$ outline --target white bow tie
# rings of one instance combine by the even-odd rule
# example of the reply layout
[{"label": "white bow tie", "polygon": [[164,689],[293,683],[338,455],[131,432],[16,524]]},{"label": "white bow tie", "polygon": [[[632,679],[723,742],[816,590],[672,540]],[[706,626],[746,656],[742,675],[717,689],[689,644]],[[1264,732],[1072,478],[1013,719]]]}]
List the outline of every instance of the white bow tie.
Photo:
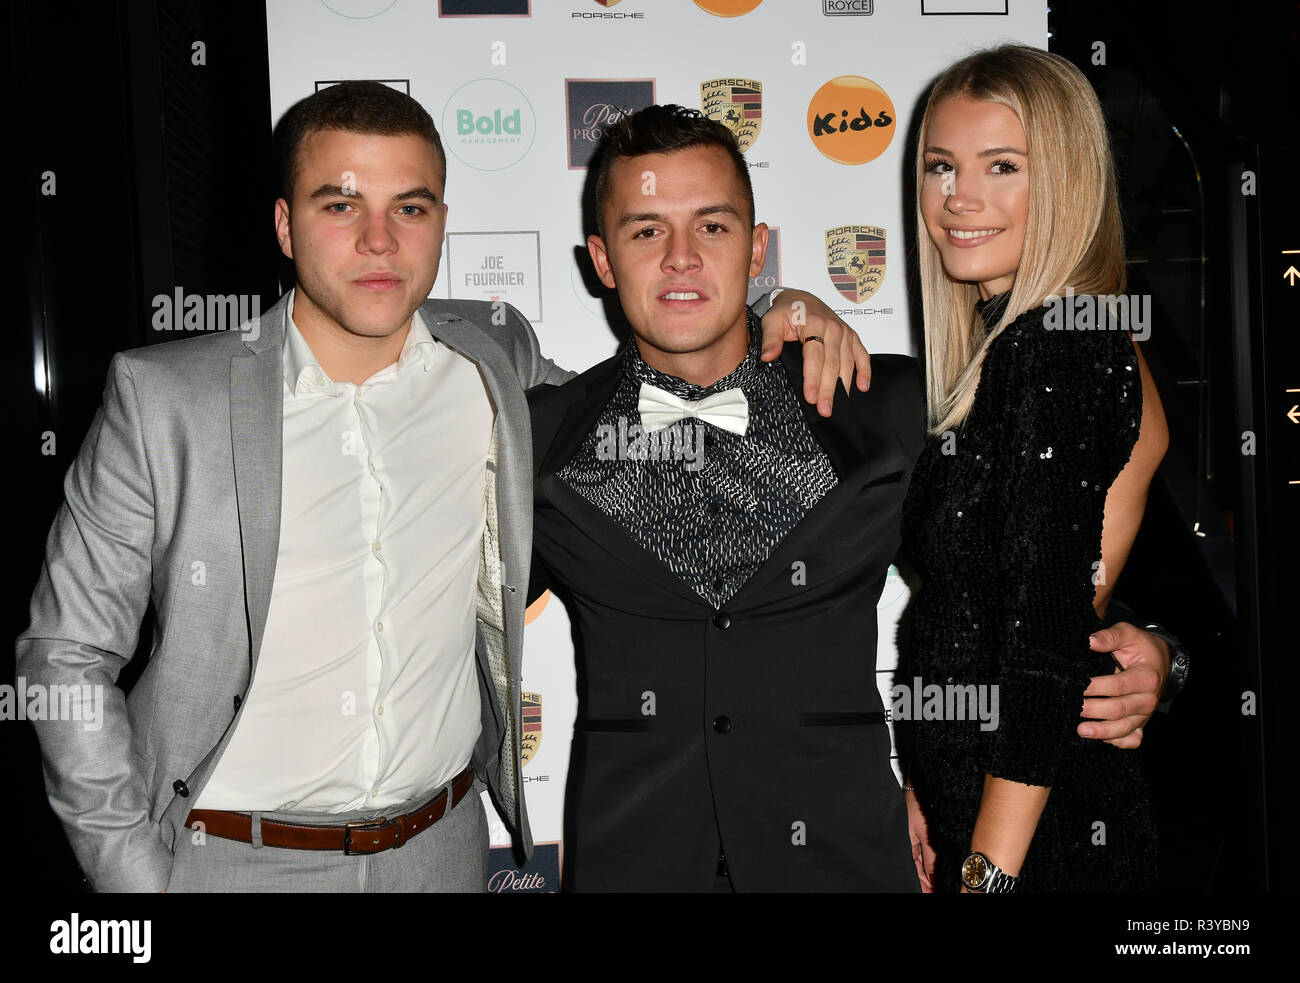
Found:
[{"label": "white bow tie", "polygon": [[748,423],[748,402],[742,390],[738,388],[716,393],[699,400],[686,400],[643,382],[640,389],[638,406],[644,430],[648,433],[657,432],[685,418],[694,418],[741,436],[746,434]]}]

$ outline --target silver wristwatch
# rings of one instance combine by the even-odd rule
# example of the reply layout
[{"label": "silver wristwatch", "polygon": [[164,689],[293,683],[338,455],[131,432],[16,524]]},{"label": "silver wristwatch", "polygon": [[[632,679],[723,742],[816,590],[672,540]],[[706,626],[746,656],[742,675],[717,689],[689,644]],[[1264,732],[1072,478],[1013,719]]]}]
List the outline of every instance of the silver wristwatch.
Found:
[{"label": "silver wristwatch", "polygon": [[1019,877],[1010,875],[999,868],[984,854],[973,851],[962,864],[961,873],[962,881],[967,890],[973,893],[1014,893]]}]

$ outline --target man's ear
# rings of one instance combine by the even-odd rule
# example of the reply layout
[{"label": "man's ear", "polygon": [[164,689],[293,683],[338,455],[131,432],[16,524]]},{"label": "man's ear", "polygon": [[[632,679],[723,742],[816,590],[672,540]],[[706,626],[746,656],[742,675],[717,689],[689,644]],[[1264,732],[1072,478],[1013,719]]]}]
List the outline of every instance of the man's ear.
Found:
[{"label": "man's ear", "polygon": [[749,272],[750,278],[759,275],[762,271],[769,239],[769,229],[764,222],[754,226],[752,234],[752,248],[751,263]]},{"label": "man's ear", "polygon": [[600,281],[607,287],[611,289],[616,289],[616,281],[609,260],[607,250],[602,238],[597,235],[590,235],[587,240],[588,251]]},{"label": "man's ear", "polygon": [[277,198],[275,205],[275,222],[276,234],[282,253],[292,261],[293,255],[289,215],[289,206],[287,200],[283,198]]}]

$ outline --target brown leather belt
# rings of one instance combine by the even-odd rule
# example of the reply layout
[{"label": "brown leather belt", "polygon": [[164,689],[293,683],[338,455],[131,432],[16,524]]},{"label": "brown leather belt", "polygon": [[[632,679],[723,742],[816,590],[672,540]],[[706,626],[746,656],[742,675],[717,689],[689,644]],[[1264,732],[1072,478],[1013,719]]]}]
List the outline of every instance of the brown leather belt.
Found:
[{"label": "brown leather belt", "polygon": [[[460,803],[473,785],[474,773],[471,765],[450,782],[450,804],[446,788],[417,811],[390,819],[385,817],[334,825],[307,825],[261,820],[261,840],[263,845],[283,848],[342,851],[345,855],[370,854],[398,847],[436,823]],[[250,814],[212,810],[192,810],[186,820],[185,826],[193,829],[198,822],[206,834],[248,843],[252,843],[252,822]]]}]

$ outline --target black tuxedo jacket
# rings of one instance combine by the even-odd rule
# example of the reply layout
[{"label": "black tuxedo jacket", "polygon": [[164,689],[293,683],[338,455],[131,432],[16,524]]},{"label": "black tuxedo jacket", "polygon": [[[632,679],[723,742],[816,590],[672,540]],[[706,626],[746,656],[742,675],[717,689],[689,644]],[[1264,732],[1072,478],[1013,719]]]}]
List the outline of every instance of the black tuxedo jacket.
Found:
[{"label": "black tuxedo jacket", "polygon": [[[536,476],[531,600],[549,587],[566,603],[574,630],[579,702],[566,796],[564,885],[567,890],[700,891],[716,886],[720,849],[737,891],[918,890],[909,848],[904,799],[890,765],[890,744],[876,678],[876,604],[899,544],[901,509],[912,467],[925,439],[920,371],[911,357],[875,354],[869,392],[838,390],[829,421],[799,397],[806,419],[839,477],[839,484],[810,510],[755,574],[720,610],[716,610],[610,519],[555,475],[591,431],[620,380],[621,355],[562,385],[530,390]],[[789,343],[780,358],[797,393],[802,393],[801,347]]]}]

